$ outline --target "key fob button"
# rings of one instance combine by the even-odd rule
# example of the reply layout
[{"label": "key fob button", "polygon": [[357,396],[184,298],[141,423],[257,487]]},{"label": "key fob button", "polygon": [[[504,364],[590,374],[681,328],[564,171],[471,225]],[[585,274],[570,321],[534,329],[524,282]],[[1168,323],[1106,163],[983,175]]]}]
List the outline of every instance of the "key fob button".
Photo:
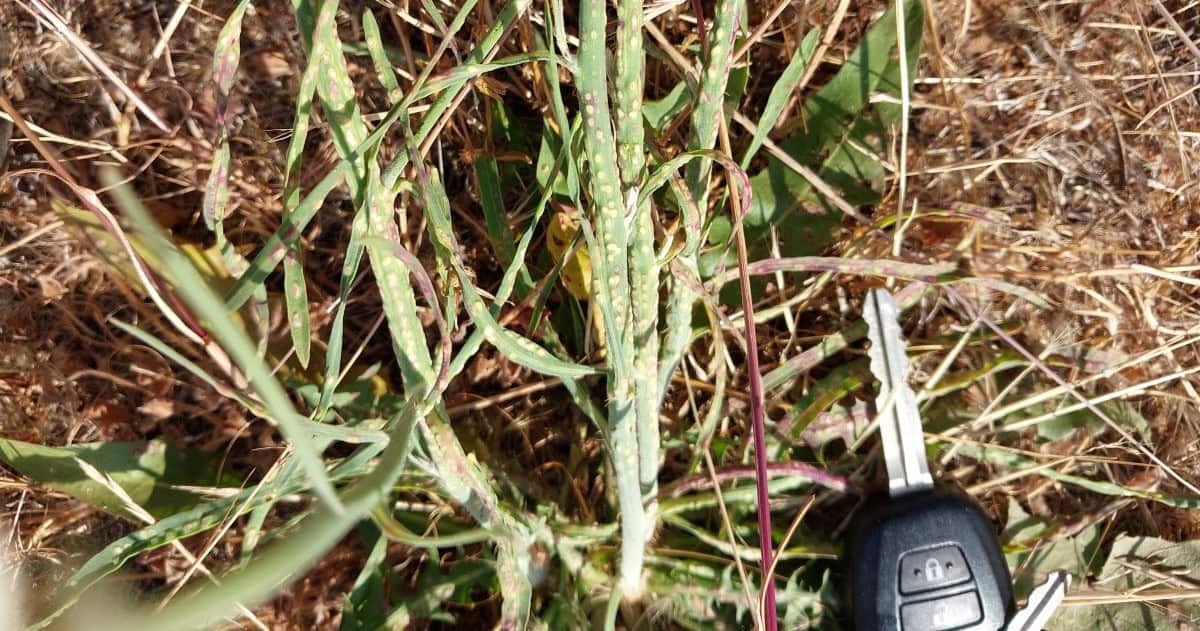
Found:
[{"label": "key fob button", "polygon": [[903,631],[946,631],[963,627],[976,623],[983,617],[977,593],[973,590],[968,592],[933,600],[908,604],[901,606],[901,619]]},{"label": "key fob button", "polygon": [[957,545],[950,544],[911,552],[900,558],[900,591],[905,594],[909,594],[932,590],[970,580],[971,574],[962,551]]}]

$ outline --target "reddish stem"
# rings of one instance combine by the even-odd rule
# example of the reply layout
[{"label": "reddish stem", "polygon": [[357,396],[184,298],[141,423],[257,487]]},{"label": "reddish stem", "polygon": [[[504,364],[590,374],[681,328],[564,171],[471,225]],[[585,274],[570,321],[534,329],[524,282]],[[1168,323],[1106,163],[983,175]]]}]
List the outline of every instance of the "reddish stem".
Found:
[{"label": "reddish stem", "polygon": [[749,380],[749,391],[754,447],[758,517],[763,583],[763,623],[766,631],[777,631],[778,626],[774,580],[771,574],[774,559],[768,485],[767,451],[766,447],[762,381],[759,364],[746,242],[741,218],[735,217],[735,233],[742,304],[744,312],[745,334]]},{"label": "reddish stem", "polygon": [[703,9],[701,4],[701,0],[692,0],[692,7],[697,21],[698,37],[699,37],[702,56],[706,58],[708,50],[707,33]]}]

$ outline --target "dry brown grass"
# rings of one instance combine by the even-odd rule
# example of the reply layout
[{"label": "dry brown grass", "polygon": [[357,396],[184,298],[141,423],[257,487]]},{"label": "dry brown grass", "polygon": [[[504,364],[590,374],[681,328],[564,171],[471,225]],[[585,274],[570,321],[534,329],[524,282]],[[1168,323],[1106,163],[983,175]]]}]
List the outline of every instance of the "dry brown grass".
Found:
[{"label": "dry brown grass", "polygon": [[[1009,301],[989,305],[992,319],[1019,321],[1022,341],[1072,357],[1094,350],[1114,359],[1135,357],[1200,333],[1200,49],[1200,4],[1175,1],[928,0],[930,23],[911,115],[906,199],[931,208],[972,205],[1002,211],[1007,223],[983,225],[967,261],[974,274],[1022,284],[1055,305],[1048,311]],[[134,293],[46,203],[56,187],[29,172],[0,180],[0,430],[7,437],[51,444],[164,436],[229,456],[231,465],[246,473],[266,470],[280,446],[272,431],[246,430],[246,414],[106,324],[116,314],[166,332],[151,309],[135,308]],[[162,60],[145,65],[174,4],[131,0],[61,0],[53,4],[115,72],[176,128],[165,134],[152,126],[57,35],[38,25],[21,2],[0,5],[0,88],[30,122],[61,138],[52,144],[81,183],[95,186],[97,165],[119,160],[158,217],[182,240],[207,240],[198,210],[215,128],[207,74],[216,33],[233,2],[221,0],[187,10]],[[243,74],[237,85],[231,238],[235,243],[258,243],[278,224],[283,159],[301,58],[287,1],[258,2],[245,24]],[[584,514],[603,497],[602,480],[576,479],[581,462],[602,457],[593,443],[573,454],[554,423],[566,401],[502,359],[485,354],[452,391],[468,444],[506,456],[540,477],[517,482],[531,494],[552,493],[568,482]],[[37,589],[51,585],[73,561],[70,552],[123,534],[130,526],[6,472],[0,474],[4,518],[15,522],[15,541]],[[1000,520],[1006,496],[1024,498],[1033,513],[1067,522],[1108,519],[1111,532],[1153,533],[1178,540],[1200,538],[1197,514],[1129,501],[1110,514],[1107,499],[1030,476],[978,489]],[[1193,375],[1128,395],[1154,429],[1152,449],[1187,479],[1200,481],[1200,380]],[[306,578],[258,614],[272,628],[332,628],[363,551],[350,538]],[[310,300],[323,308],[333,300],[349,217],[336,193],[306,236]],[[798,0],[782,14],[756,50],[752,93],[764,95],[807,24],[822,24],[837,2]],[[1073,464],[1126,485],[1180,490],[1128,445],[1107,434],[1050,448],[1134,464]],[[442,135],[451,165],[449,189],[466,207],[478,207],[462,174],[462,154],[483,145],[481,107],[470,99]],[[1127,389],[1147,379],[1200,365],[1200,345],[1192,343],[1086,387],[1090,395]],[[828,333],[847,298],[830,286],[799,312],[801,337]],[[133,568],[143,589],[159,589],[187,569],[176,552],[168,548],[141,557]],[[947,251],[965,228],[949,222],[922,221],[912,225],[906,245],[923,255]],[[972,319],[954,304],[939,300],[923,304],[923,330],[933,336]],[[862,33],[872,13],[852,6],[828,60],[840,59]],[[305,164],[305,182],[319,180],[335,160],[327,134],[317,133]],[[17,133],[7,155],[7,170],[44,169],[42,158]],[[365,296],[350,309],[351,344],[370,328],[379,307]],[[492,87],[522,93],[531,77],[518,71],[501,74]],[[690,24],[667,16],[657,23],[678,44],[689,37]],[[997,472],[960,466],[953,473],[965,484],[986,484]],[[365,341],[367,359],[387,358],[387,339],[381,333]],[[236,530],[211,558],[214,564],[237,557]],[[794,348],[782,324],[764,349]],[[384,109],[382,94],[363,94],[366,112]],[[670,73],[653,64],[647,83],[653,87]],[[421,554],[399,547],[392,553],[399,565]],[[1034,372],[1024,379],[1030,393],[1048,383]],[[1058,369],[1070,381],[1087,375],[1083,368]],[[985,400],[998,394],[984,382],[973,395]],[[752,25],[772,8],[765,4],[752,10]],[[406,26],[416,47],[432,44]],[[348,1],[354,15],[373,3]],[[987,439],[988,428],[974,428],[968,436]],[[894,196],[876,212],[895,212]],[[518,397],[492,398],[526,386]],[[682,391],[671,411],[687,404]]]}]

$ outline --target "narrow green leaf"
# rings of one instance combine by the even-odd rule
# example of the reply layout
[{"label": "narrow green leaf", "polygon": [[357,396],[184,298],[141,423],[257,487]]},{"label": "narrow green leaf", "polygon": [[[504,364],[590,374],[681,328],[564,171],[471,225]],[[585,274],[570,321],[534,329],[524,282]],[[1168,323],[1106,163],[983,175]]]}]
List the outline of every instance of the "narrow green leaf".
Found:
[{"label": "narrow green leaf", "polygon": [[297,415],[285,391],[275,379],[270,369],[257,355],[253,344],[233,321],[225,306],[187,259],[164,235],[147,212],[126,186],[117,186],[120,180],[116,173],[105,173],[107,185],[116,186],[114,193],[140,233],[145,244],[160,255],[181,297],[204,322],[210,334],[236,363],[290,442],[313,483],[315,492],[336,511],[341,505],[326,474],[320,452],[315,449],[310,436],[296,420]]},{"label": "narrow green leaf", "polygon": [[223,221],[230,196],[229,180],[231,164],[231,156],[228,142],[222,141],[217,146],[213,155],[202,201],[202,215],[208,227],[212,230],[217,222]]},{"label": "narrow green leaf", "polygon": [[147,607],[133,615],[127,624],[130,628],[147,628],[169,631],[211,626],[232,613],[238,604],[253,606],[269,597],[290,579],[299,576],[323,557],[326,552],[339,542],[350,529],[387,495],[407,460],[410,450],[412,430],[417,424],[417,407],[428,407],[427,401],[417,405],[409,405],[397,422],[392,441],[382,453],[374,469],[344,492],[341,510],[330,504],[319,504],[288,536],[268,546],[253,563],[222,577],[219,585],[205,586],[188,595],[177,598],[163,608]]},{"label": "narrow green leaf", "polygon": [[496,573],[503,599],[500,628],[526,629],[530,613],[532,588],[530,549],[538,541],[546,542],[550,534],[535,525],[521,522],[501,504],[483,467],[476,459],[466,454],[444,415],[444,410],[437,409],[422,427],[426,446],[429,452],[428,466],[435,471],[444,490],[455,502],[464,507],[483,528],[492,531],[496,548]]},{"label": "narrow green leaf", "polygon": [[[867,330],[866,322],[860,319],[836,333],[825,337],[822,341],[789,359],[767,373],[763,378],[764,392],[771,392],[790,384],[798,377],[845,348],[852,343],[865,338]],[[919,281],[914,281],[906,286],[896,294],[896,300],[901,310],[906,310],[914,305],[934,287]]]},{"label": "narrow green leaf", "polygon": [[[290,334],[297,359],[303,367],[307,367],[310,355],[311,341],[311,326],[308,308],[307,286],[304,278],[300,234],[297,230],[288,241],[283,261],[285,303]],[[300,189],[301,161],[307,138],[312,104],[320,69],[319,63],[310,59],[301,79],[292,134],[285,158],[285,179],[282,216],[285,224],[292,218],[301,202]]]},{"label": "narrow green leaf", "polygon": [[330,409],[342,370],[342,356],[344,340],[345,315],[351,289],[357,276],[365,248],[363,244],[367,229],[365,213],[356,213],[352,223],[351,234],[346,250],[339,287],[338,304],[331,326],[326,352],[326,368],[315,418],[322,421]]},{"label": "narrow green leaf", "polygon": [[[245,273],[241,275],[226,297],[226,305],[232,309],[239,308],[265,280],[272,270],[283,258],[285,251],[284,243],[291,234],[302,231],[312,219],[326,197],[352,170],[354,161],[375,149],[394,123],[407,113],[407,99],[389,110],[388,114],[361,143],[355,144],[345,157],[305,196],[296,210],[264,244]],[[531,0],[510,0],[497,14],[492,26],[464,61],[468,64],[479,63],[494,53],[502,37],[530,5]],[[455,85],[447,85],[429,109],[416,134],[417,143],[424,142],[434,128],[436,122],[452,103],[456,92],[464,88],[469,77],[457,78]],[[391,189],[408,163],[408,152],[401,152],[384,171],[384,187]],[[306,3],[294,0],[303,40],[311,35],[312,25],[305,26],[304,12],[300,10]],[[474,0],[463,3],[459,18],[451,26],[451,31],[466,18],[465,10],[474,5]]]},{"label": "narrow green leaf", "polygon": [[[688,150],[709,150],[715,147],[721,120],[725,117],[724,107],[726,87],[729,79],[734,43],[741,5],[740,0],[718,0],[713,9],[713,21],[709,36],[698,89],[693,105],[691,117],[691,134],[688,144]],[[690,165],[687,177],[688,188],[704,209],[707,193],[710,165],[703,161]]]},{"label": "narrow green leaf", "polygon": [[290,334],[297,361],[306,369],[309,364],[312,333],[308,307],[308,300],[305,279],[298,249],[289,249],[283,260],[285,301]]},{"label": "narrow green leaf", "polygon": [[479,194],[485,217],[485,223],[493,251],[502,265],[506,268],[513,264],[515,256],[515,246],[512,232],[504,206],[504,199],[501,187],[498,164],[494,156],[488,155],[477,160],[474,165]]},{"label": "narrow green leaf", "polygon": [[502,58],[491,62],[469,63],[456,66],[443,74],[432,78],[414,92],[415,100],[420,100],[446,90],[451,90],[467,82],[494,71],[539,61],[546,61],[551,57],[548,51],[540,50],[522,53]]},{"label": "narrow green leaf", "polygon": [[459,251],[450,222],[449,202],[438,178],[430,175],[418,160],[416,166],[431,237],[448,263],[456,272],[463,293],[464,305],[473,323],[483,331],[483,337],[514,362],[543,374],[567,378],[576,378],[595,374],[595,369],[561,360],[533,342],[499,325],[480,296],[471,276],[455,253]]},{"label": "narrow green leaf", "polygon": [[362,24],[366,45],[378,79],[386,91],[393,106],[400,95],[400,87],[394,70],[385,50],[376,18],[370,9],[365,9],[362,16]]},{"label": "narrow green leaf", "polygon": [[248,6],[248,0],[241,0],[223,26],[219,34],[214,52],[212,78],[217,105],[217,121],[219,129],[219,139],[213,157],[201,212],[209,228],[223,219],[230,192],[228,183],[230,167],[230,156],[226,116],[230,93],[234,84],[240,59],[240,40],[243,17]]},{"label": "narrow green leaf", "polygon": [[626,203],[622,193],[612,115],[609,106],[605,39],[607,26],[606,3],[602,0],[583,0],[579,7],[579,71],[576,75],[576,85],[583,114],[584,143],[589,169],[590,216],[595,224],[594,235],[586,221],[580,223],[592,254],[593,298],[602,315],[608,358],[606,380],[608,400],[608,440],[616,482],[622,535],[619,590],[630,597],[640,594],[644,587],[643,569],[648,526],[641,491],[641,471],[635,408],[634,338],[631,324],[631,299],[628,253],[630,243],[626,221]]},{"label": "narrow green leaf", "polygon": [[[220,382],[198,365],[154,336],[129,324],[113,319],[111,323],[125,332],[145,343],[168,359],[184,368],[199,378],[220,394],[237,402],[257,416],[274,419],[273,413],[249,396]],[[312,436],[354,444],[363,443],[387,443],[387,436],[381,432],[368,429],[315,423],[299,413],[291,411],[292,422]]]},{"label": "narrow green leaf", "polygon": [[660,99],[646,101],[643,106],[643,115],[647,124],[654,132],[661,134],[672,120],[687,108],[691,100],[691,95],[688,90],[686,82],[680,80],[667,95]]},{"label": "narrow green leaf", "polygon": [[171,515],[196,505],[201,498],[195,493],[181,489],[175,485],[198,487],[222,485],[218,475],[219,463],[198,452],[177,448],[158,440],[147,441],[76,444],[65,447],[49,447],[0,437],[0,459],[26,477],[106,511],[140,523],[139,519],[124,508],[125,502],[105,486],[87,476],[78,461],[82,460],[108,476],[122,488],[132,500],[156,518]]},{"label": "narrow green leaf", "polygon": [[960,443],[958,447],[962,454],[979,460],[1001,465],[1017,470],[1027,469],[1036,470],[1037,474],[1066,484],[1070,484],[1098,494],[1115,497],[1127,497],[1152,501],[1174,508],[1189,510],[1200,509],[1200,496],[1176,495],[1122,486],[1107,480],[1095,480],[1074,475],[1062,473],[1052,468],[1039,467],[1037,462],[1024,456],[1017,452],[981,444]]},{"label": "narrow green leaf", "polygon": [[[715,147],[724,111],[725,96],[732,60],[734,39],[742,7],[740,0],[718,0],[713,9],[713,20],[700,73],[700,80],[695,89],[692,112],[690,117],[691,127],[687,148],[691,151],[709,151]],[[690,271],[698,269],[701,226],[708,223],[705,212],[709,205],[707,199],[711,169],[710,160],[700,160],[687,165],[685,186],[675,185],[672,190],[678,207],[684,214],[685,246],[676,256],[677,264]],[[687,283],[671,279],[665,313],[666,331],[662,341],[659,362],[659,386],[664,395],[672,375],[692,341],[692,310],[699,296]],[[748,207],[749,199],[743,196],[743,207]],[[741,168],[729,172],[738,174]]]},{"label": "narrow green leaf", "polygon": [[[268,501],[255,487],[241,491],[232,497],[219,499],[199,505],[189,510],[169,516],[112,542],[90,558],[68,580],[63,591],[65,595],[57,604],[57,608],[36,624],[29,626],[29,631],[46,628],[65,611],[74,604],[87,589],[118,570],[131,559],[146,551],[155,549],[214,528],[225,520],[239,516]],[[381,451],[375,446],[362,448],[335,468],[330,477],[338,481],[359,476],[366,470],[368,463]],[[293,494],[305,491],[308,487],[304,481],[298,479],[281,488],[281,494]]]},{"label": "narrow green leaf", "polygon": [[779,122],[779,117],[811,61],[818,43],[821,29],[815,26],[808,33],[797,48],[788,64],[772,87],[750,143],[740,163],[743,169],[747,168],[769,134]]},{"label": "narrow green leaf", "polygon": [[356,156],[353,149],[368,140],[369,132],[358,105],[346,62],[341,53],[335,22],[337,3],[330,1],[322,6],[313,29],[313,58],[321,63],[321,77],[317,90],[331,124],[336,147],[343,160],[353,161],[353,196],[366,215],[368,233],[382,239],[368,238],[364,242],[377,283],[394,350],[406,387],[412,393],[423,393],[424,389],[433,385],[434,375],[407,268],[385,243],[399,243],[399,234],[394,218],[394,192],[382,183],[378,164],[372,152]]}]

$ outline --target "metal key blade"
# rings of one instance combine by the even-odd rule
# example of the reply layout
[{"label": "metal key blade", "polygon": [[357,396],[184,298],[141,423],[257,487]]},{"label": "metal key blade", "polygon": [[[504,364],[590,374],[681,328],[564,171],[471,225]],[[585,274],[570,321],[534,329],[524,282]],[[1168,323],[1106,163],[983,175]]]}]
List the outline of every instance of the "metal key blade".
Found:
[{"label": "metal key blade", "polygon": [[894,497],[913,491],[928,489],[933,486],[924,447],[923,431],[914,393],[906,381],[908,361],[899,323],[899,309],[890,293],[882,288],[869,291],[863,314],[869,328],[871,370],[881,384],[876,404],[879,415],[880,431],[889,483],[889,494]]},{"label": "metal key blade", "polygon": [[1025,607],[1019,611],[1006,626],[1006,631],[1042,631],[1051,616],[1058,607],[1064,598],[1071,581],[1071,576],[1068,572],[1061,571],[1053,573],[1040,585],[1032,591]]}]

